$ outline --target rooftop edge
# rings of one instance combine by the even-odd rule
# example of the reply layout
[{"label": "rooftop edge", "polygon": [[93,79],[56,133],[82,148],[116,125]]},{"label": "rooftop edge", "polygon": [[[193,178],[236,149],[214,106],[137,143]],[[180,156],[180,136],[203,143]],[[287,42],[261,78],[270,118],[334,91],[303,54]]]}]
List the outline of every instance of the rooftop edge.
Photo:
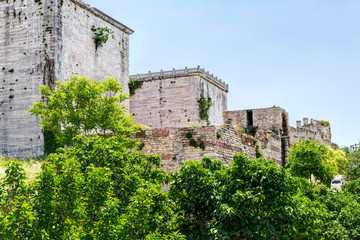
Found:
[{"label": "rooftop edge", "polygon": [[160,79],[168,78],[181,77],[195,75],[200,75],[204,78],[218,87],[223,90],[227,92],[229,91],[229,85],[224,82],[220,79],[219,79],[212,74],[209,73],[209,71],[205,71],[205,69],[199,66],[196,68],[189,68],[185,67],[184,69],[180,69],[176,70],[174,67],[173,70],[167,71],[160,70],[160,72],[153,72],[149,71],[149,72],[144,74],[140,74],[130,75],[130,79],[133,79],[139,81],[155,80]]},{"label": "rooftop edge", "polygon": [[130,35],[135,32],[134,31],[128,27],[111,17],[99,10],[82,1],[83,0],[70,0],[70,1],[87,10],[96,16],[107,22],[112,25],[129,35]]}]

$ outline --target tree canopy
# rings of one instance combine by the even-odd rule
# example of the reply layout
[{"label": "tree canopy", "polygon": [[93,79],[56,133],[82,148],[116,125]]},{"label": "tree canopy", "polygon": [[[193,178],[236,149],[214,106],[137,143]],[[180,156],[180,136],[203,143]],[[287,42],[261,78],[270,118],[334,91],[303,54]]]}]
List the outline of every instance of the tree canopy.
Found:
[{"label": "tree canopy", "polygon": [[95,134],[103,136],[118,135],[129,137],[138,131],[139,125],[134,123],[132,118],[128,113],[124,102],[129,99],[128,95],[122,92],[123,87],[117,79],[110,77],[102,81],[97,81],[91,80],[87,77],[73,75],[65,82],[58,81],[54,90],[52,92],[49,86],[41,85],[39,90],[45,97],[44,101],[36,102],[29,109],[31,113],[39,117],[41,125],[45,132],[49,132],[53,134],[56,141],[56,145],[61,147],[73,145],[73,138],[78,135],[87,136]]},{"label": "tree canopy", "polygon": [[[42,117],[42,124],[55,132],[58,139],[69,139],[61,143],[71,147],[59,148],[56,153],[49,155],[42,166],[42,171],[34,182],[27,183],[24,171],[19,162],[9,162],[5,177],[0,180],[0,239],[83,239],[186,240],[293,239],[360,239],[360,180],[355,180],[345,185],[342,192],[338,191],[334,192],[322,184],[314,184],[308,181],[312,176],[328,185],[329,169],[333,172],[336,161],[342,163],[329,149],[312,141],[305,140],[293,145],[291,149],[288,170],[277,165],[271,160],[249,159],[242,153],[235,154],[232,162],[228,167],[218,160],[208,157],[198,160],[184,162],[180,168],[169,175],[160,169],[161,164],[160,156],[143,156],[137,149],[138,142],[129,138],[129,134],[137,131],[137,125],[133,124],[121,105],[121,98],[113,102],[115,95],[121,96],[120,91],[109,99],[109,113],[119,111],[124,119],[111,118],[117,123],[103,125],[77,122],[72,120],[92,121],[87,112],[77,108],[74,93],[80,94],[79,83],[87,85],[93,83],[85,78],[73,78],[73,85],[64,97],[54,98],[48,88],[43,87],[49,100],[49,105],[43,103],[35,104],[32,111]],[[61,99],[67,103],[65,108],[58,108],[61,114],[52,113],[51,107],[61,105]],[[106,101],[105,93],[98,97],[99,102]],[[51,120],[62,127],[49,127]],[[169,184],[169,191],[162,191],[165,182]],[[100,120],[99,116],[93,116],[96,121]],[[54,94],[62,94],[55,89]],[[75,131],[66,131],[67,127]],[[109,79],[114,85],[118,84]]]},{"label": "tree canopy", "polygon": [[329,185],[333,177],[336,173],[336,169],[334,165],[330,163],[326,156],[328,153],[328,149],[323,145],[318,144],[316,141],[308,140],[301,140],[297,143],[294,143],[290,149],[287,166],[291,174],[298,177],[303,177],[309,180],[311,180],[313,177],[315,181],[319,181],[324,184]]}]

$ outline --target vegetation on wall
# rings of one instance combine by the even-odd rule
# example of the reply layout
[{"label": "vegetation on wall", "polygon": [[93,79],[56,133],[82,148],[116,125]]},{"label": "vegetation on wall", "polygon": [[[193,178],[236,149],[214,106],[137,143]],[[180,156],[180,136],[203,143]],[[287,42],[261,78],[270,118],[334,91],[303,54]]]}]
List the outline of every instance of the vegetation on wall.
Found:
[{"label": "vegetation on wall", "polygon": [[246,133],[251,135],[255,136],[255,135],[258,130],[258,126],[249,126],[244,129]]},{"label": "vegetation on wall", "polygon": [[97,27],[97,28],[93,25],[91,29],[94,33],[94,37],[93,37],[95,45],[96,50],[99,48],[97,47],[101,47],[108,41],[110,34],[112,37],[113,40],[115,38],[113,30],[106,26],[107,27]]},{"label": "vegetation on wall", "polygon": [[130,96],[135,94],[136,89],[138,89],[142,87],[143,83],[142,81],[134,80],[135,79],[130,79],[128,84]]},{"label": "vegetation on wall", "polygon": [[207,124],[210,125],[209,116],[209,112],[210,108],[212,105],[212,101],[210,97],[207,98],[203,95],[201,95],[199,101],[198,99],[199,109],[199,113],[200,119],[206,121]]},{"label": "vegetation on wall", "polygon": [[321,120],[320,122],[322,126],[326,126],[326,127],[330,126],[330,122],[329,121]]},{"label": "vegetation on wall", "polygon": [[187,132],[185,136],[189,139],[189,145],[195,148],[199,148],[203,150],[207,149],[206,148],[204,141],[200,140],[200,139],[197,141],[194,139],[192,133],[188,132]]},{"label": "vegetation on wall", "polygon": [[222,135],[220,130],[219,129],[216,133],[216,135],[217,139],[218,139],[222,138]]}]

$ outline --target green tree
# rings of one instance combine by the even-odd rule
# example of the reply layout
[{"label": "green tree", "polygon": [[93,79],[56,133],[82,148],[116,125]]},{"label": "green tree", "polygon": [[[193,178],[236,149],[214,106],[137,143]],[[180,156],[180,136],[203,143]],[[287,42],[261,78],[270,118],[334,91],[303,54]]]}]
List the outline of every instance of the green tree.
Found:
[{"label": "green tree", "polygon": [[79,239],[144,239],[147,235],[157,233],[164,235],[175,234],[177,229],[175,222],[176,216],[173,212],[173,207],[166,194],[161,189],[161,185],[167,178],[166,174],[158,168],[160,163],[160,156],[142,156],[140,152],[129,151],[127,147],[133,141],[125,137],[121,138],[117,136],[103,138],[100,134],[86,137],[75,137],[73,147],[60,150],[56,153],[50,155],[43,166],[43,170],[35,186],[36,194],[33,201],[37,204],[33,207],[38,214],[36,225],[39,232],[46,232],[50,239],[67,239],[71,236],[75,236]]},{"label": "green tree", "polygon": [[347,159],[346,168],[346,179],[349,180],[355,180],[360,178],[360,149],[358,148],[353,152],[347,151],[346,154]]},{"label": "green tree", "polygon": [[327,164],[331,165],[334,169],[336,174],[345,175],[346,173],[347,158],[345,152],[339,149],[335,150],[329,146],[326,146],[326,152],[324,157]]},{"label": "green tree", "polygon": [[217,176],[225,168],[222,162],[207,157],[199,161],[195,160],[184,163],[179,170],[174,172],[172,175],[172,181],[169,192],[171,198],[176,204],[178,212],[182,217],[181,224],[181,232],[190,239],[208,239],[209,235],[209,232],[207,228],[208,223],[211,221],[213,213],[216,209],[218,197],[218,192],[220,189],[220,182]]},{"label": "green tree", "polygon": [[134,124],[132,117],[128,113],[123,101],[128,100],[128,95],[121,92],[123,87],[118,80],[110,77],[102,81],[93,81],[84,76],[77,76],[73,75],[65,82],[58,81],[56,86],[53,91],[47,86],[40,86],[39,91],[46,97],[46,101],[35,102],[33,106],[29,108],[30,112],[39,117],[41,125],[46,133],[53,134],[56,140],[57,145],[61,147],[73,145],[73,138],[78,135],[87,136],[95,134],[103,136],[118,135],[129,137],[137,132],[139,128],[139,124]]},{"label": "green tree", "polygon": [[288,167],[291,174],[298,177],[303,177],[311,181],[314,177],[315,182],[318,181],[326,185],[330,185],[329,184],[335,174],[335,170],[333,166],[327,162],[326,157],[327,152],[327,148],[323,145],[319,145],[316,141],[308,140],[301,140],[297,143],[294,143],[290,149],[287,168]]}]

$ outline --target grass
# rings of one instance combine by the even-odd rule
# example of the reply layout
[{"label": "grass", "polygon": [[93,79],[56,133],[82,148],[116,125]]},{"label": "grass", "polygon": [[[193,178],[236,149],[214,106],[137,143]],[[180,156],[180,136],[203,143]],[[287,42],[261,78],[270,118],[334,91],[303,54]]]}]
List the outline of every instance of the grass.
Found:
[{"label": "grass", "polygon": [[0,155],[0,179],[4,177],[7,163],[11,161],[21,162],[22,164],[22,166],[26,173],[28,180],[26,181],[30,182],[34,180],[37,175],[41,172],[41,166],[43,161],[42,160],[24,159],[8,158]]}]

